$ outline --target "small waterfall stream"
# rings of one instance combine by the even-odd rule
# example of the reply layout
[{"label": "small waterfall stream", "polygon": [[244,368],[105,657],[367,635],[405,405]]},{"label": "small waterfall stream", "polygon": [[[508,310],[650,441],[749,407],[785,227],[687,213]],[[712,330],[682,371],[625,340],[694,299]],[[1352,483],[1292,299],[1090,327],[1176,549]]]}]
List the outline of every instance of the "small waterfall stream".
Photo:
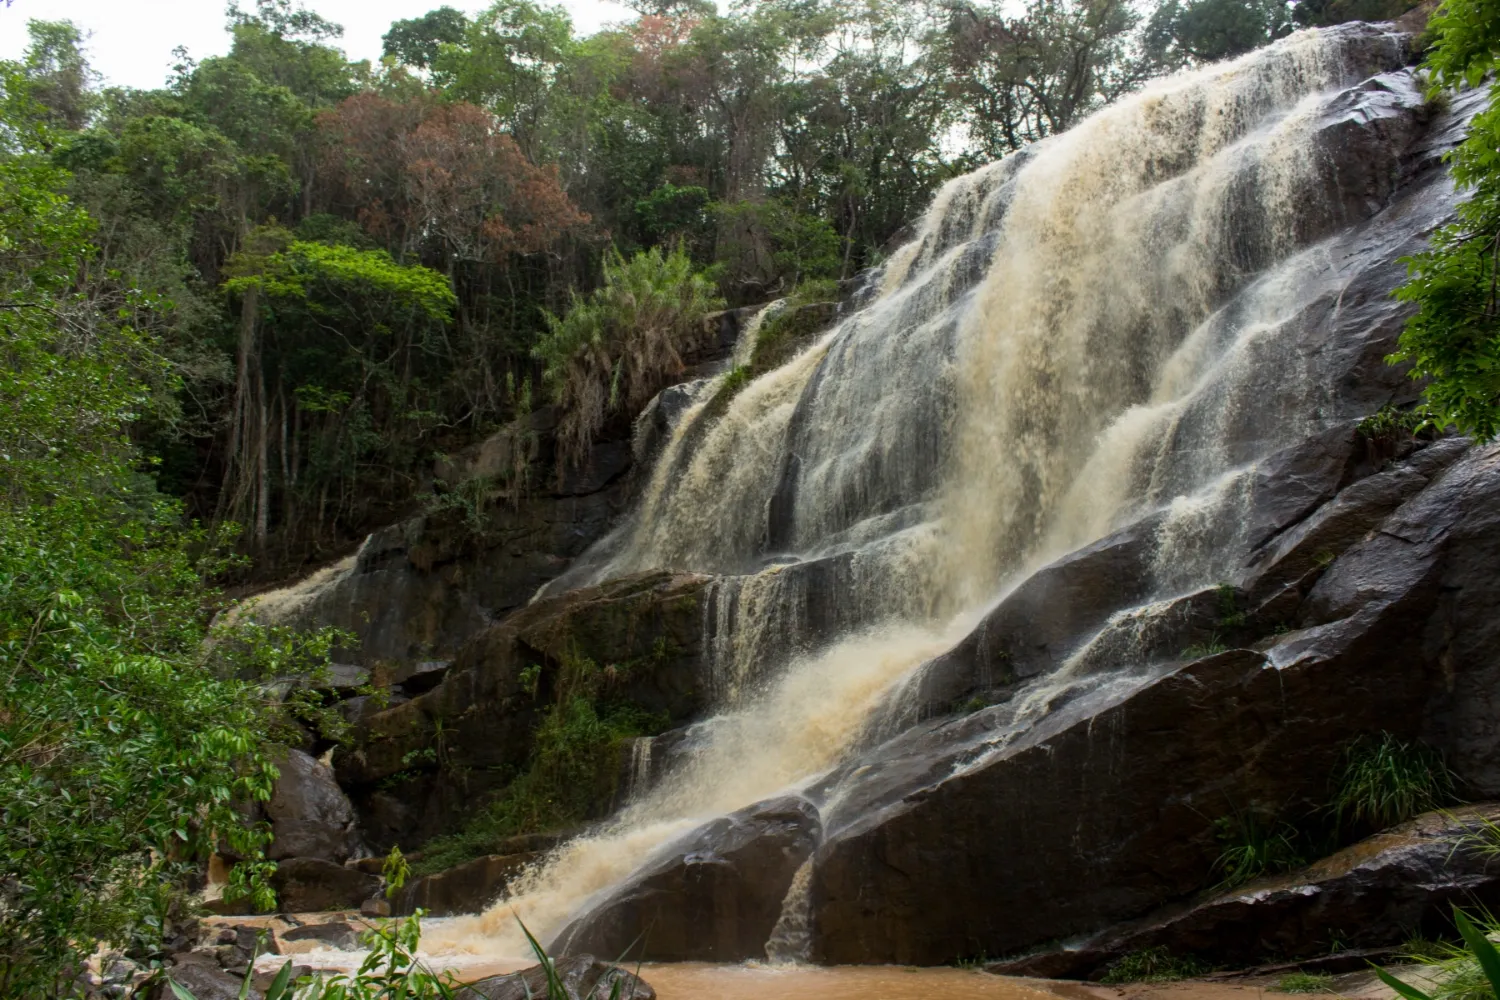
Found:
[{"label": "small waterfall stream", "polygon": [[[626,808],[598,829],[562,847],[486,914],[435,925],[426,945],[436,951],[524,955],[515,913],[545,940],[674,839],[710,819],[788,789],[807,788],[892,726],[913,671],[966,636],[989,607],[1038,567],[1150,511],[1159,511],[1156,598],[1226,580],[1246,547],[1242,509],[1257,460],[1330,420],[1316,366],[1289,357],[1277,340],[1321,261],[1318,241],[1351,221],[1321,196],[1325,167],[1309,137],[1336,91],[1403,64],[1406,39],[1375,25],[1301,32],[1240,59],[1157,82],[1063,134],[949,183],[938,194],[909,243],[894,254],[864,304],[793,360],[749,385],[713,420],[706,391],[679,420],[632,517],[567,577],[571,587],[657,567],[717,574],[705,624],[719,714],[699,725],[695,753],[651,787],[632,788]],[[1148,677],[1150,607],[1114,618],[1094,641],[1017,697],[997,743],[1044,716],[1057,702]],[[769,950],[782,960],[806,953],[799,874]],[[1251,407],[1255,435],[1228,440],[1224,428]],[[823,610],[807,612],[815,590]]]}]

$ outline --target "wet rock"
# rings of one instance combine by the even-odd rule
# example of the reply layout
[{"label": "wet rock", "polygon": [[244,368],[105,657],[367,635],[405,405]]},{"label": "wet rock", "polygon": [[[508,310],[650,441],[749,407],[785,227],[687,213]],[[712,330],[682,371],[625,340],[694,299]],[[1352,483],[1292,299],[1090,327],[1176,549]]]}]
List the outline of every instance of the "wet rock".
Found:
[{"label": "wet rock", "polygon": [[[186,989],[198,1000],[240,1000],[244,979],[223,970],[212,957],[190,953],[174,956],[174,965],[167,970],[166,977]],[[152,1000],[176,1000],[176,995],[167,981],[161,981],[152,992]],[[252,985],[244,1000],[262,1000],[263,994]]]},{"label": "wet rock", "polygon": [[[356,554],[285,589],[259,595],[249,613],[258,621],[297,626],[333,625],[354,633],[359,646],[340,652],[340,659],[363,667],[405,665],[452,659],[467,639],[525,603],[606,531],[627,501],[631,461],[628,428],[612,428],[583,465],[558,479],[555,466],[555,413],[546,406],[531,415],[525,428],[510,428],[441,464],[436,476],[452,486],[467,480],[486,483],[481,502],[470,511],[461,505],[424,514],[370,534]],[[525,483],[510,481],[514,446],[535,449]]]},{"label": "wet rock", "polygon": [[318,858],[290,858],[280,862],[270,881],[276,893],[280,912],[295,913],[357,909],[380,889],[380,878]]},{"label": "wet rock", "polygon": [[670,847],[589,912],[560,933],[551,948],[561,954],[593,953],[637,957],[652,961],[701,961],[730,962],[765,958],[765,945],[780,915],[783,900],[798,868],[812,851],[820,827],[816,809],[806,799],[788,796],[764,802],[711,822]]},{"label": "wet rock", "polygon": [[[656,993],[646,982],[629,972],[588,955],[555,959],[555,972],[570,1000],[656,1000]],[[546,973],[540,965],[519,972],[487,978],[470,984],[455,994],[456,1000],[529,1000],[550,995]]]},{"label": "wet rock", "polygon": [[317,946],[343,950],[355,950],[359,945],[359,930],[347,921],[335,920],[326,922],[307,924],[284,931],[278,935],[281,941],[289,943],[310,942]]},{"label": "wet rock", "polygon": [[1325,567],[1366,535],[1464,452],[1469,442],[1459,439],[1447,439],[1428,445],[1389,468],[1349,485],[1314,513],[1272,539],[1252,555],[1250,573],[1244,585],[1249,605],[1257,610],[1257,617],[1271,625],[1287,620],[1287,612],[1298,607]]},{"label": "wet rock", "polygon": [[[362,819],[362,831],[381,852],[393,843],[416,844],[452,828],[483,796],[527,762],[535,729],[566,664],[587,658],[603,671],[608,696],[677,722],[689,718],[704,706],[707,693],[701,676],[700,651],[703,638],[701,596],[708,581],[705,577],[653,572],[538,601],[468,642],[440,684],[412,701],[369,715],[357,746],[334,757],[341,785],[350,790]],[[440,725],[443,761],[437,760]]]},{"label": "wet rock", "polygon": [[935,685],[943,674],[955,674],[962,681],[945,685],[956,689],[999,687],[1055,669],[1083,638],[1097,630],[1114,611],[1145,599],[1152,587],[1151,564],[1160,518],[1152,516],[1078,550],[1037,571],[987,615],[975,630],[927,671]]},{"label": "wet rock", "polygon": [[401,694],[410,697],[429,691],[442,681],[451,666],[451,660],[422,661],[402,668],[391,675],[390,680],[393,685],[399,688]]},{"label": "wet rock", "polygon": [[430,915],[438,917],[481,912],[502,894],[511,880],[540,856],[535,852],[481,857],[443,872],[410,880],[397,895],[394,911],[397,915],[409,914],[420,908]]},{"label": "wet rock", "polygon": [[1500,898],[1500,873],[1486,856],[1462,846],[1460,838],[1477,827],[1479,820],[1500,818],[1500,806],[1488,805],[1427,814],[1345,849],[1299,872],[1259,880],[1193,904],[1182,905],[1074,945],[988,966],[986,970],[1000,974],[1076,978],[1096,977],[1111,961],[1139,949],[1163,947],[1176,955],[1192,955],[1213,963],[1236,967],[1274,959],[1288,960],[1325,955],[1337,944],[1341,949],[1367,949],[1398,942],[1423,930],[1436,935],[1447,932],[1453,904],[1491,906]]},{"label": "wet rock", "polygon": [[389,900],[382,895],[373,897],[363,902],[360,906],[360,915],[371,918],[386,918],[393,915],[393,908]]},{"label": "wet rock", "polygon": [[1423,737],[1443,751],[1472,789],[1495,780],[1500,718],[1485,692],[1500,681],[1500,593],[1492,569],[1500,563],[1500,448],[1471,450],[1328,567],[1299,612],[1306,628],[1268,640],[1264,654],[1234,650],[1183,666],[1167,665],[1063,698],[1042,721],[1019,731],[1011,727],[1011,706],[996,706],[967,719],[921,727],[856,761],[824,821],[829,835],[817,853],[813,880],[814,956],[824,962],[886,961],[936,963],[973,953],[1003,954],[1133,918],[1193,893],[1212,880],[1213,820],[1234,806],[1302,816],[1323,806],[1344,745],[1362,734],[1387,730],[1402,738]]},{"label": "wet rock", "polygon": [[342,864],[357,847],[354,812],[348,798],[338,786],[331,768],[304,752],[292,749],[278,756],[275,761],[279,774],[272,796],[264,808],[275,836],[267,854],[273,860],[297,857],[314,858]]}]

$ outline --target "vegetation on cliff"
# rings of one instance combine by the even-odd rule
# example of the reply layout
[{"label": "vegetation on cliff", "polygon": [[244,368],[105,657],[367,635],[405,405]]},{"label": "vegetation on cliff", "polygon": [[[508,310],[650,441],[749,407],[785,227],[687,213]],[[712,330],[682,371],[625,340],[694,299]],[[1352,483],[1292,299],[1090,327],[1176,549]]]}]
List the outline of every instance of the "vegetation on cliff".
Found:
[{"label": "vegetation on cliff", "polygon": [[[1458,208],[1458,221],[1435,232],[1430,249],[1408,259],[1411,279],[1396,294],[1418,306],[1391,361],[1411,363],[1413,377],[1427,380],[1426,403],[1430,418],[1439,428],[1450,424],[1485,441],[1500,435],[1500,83],[1489,83],[1489,106],[1472,120],[1466,140],[1451,155],[1452,174],[1458,186],[1471,194]],[[1428,26],[1431,45],[1424,64],[1429,73],[1434,100],[1448,90],[1481,85],[1500,64],[1500,25],[1490,0],[1450,0],[1437,9]]]}]

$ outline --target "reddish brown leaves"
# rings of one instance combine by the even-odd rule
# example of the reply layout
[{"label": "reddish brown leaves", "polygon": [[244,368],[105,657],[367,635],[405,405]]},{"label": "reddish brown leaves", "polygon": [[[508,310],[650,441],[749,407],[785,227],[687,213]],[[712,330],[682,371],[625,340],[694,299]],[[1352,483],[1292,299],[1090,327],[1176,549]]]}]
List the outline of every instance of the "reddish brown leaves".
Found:
[{"label": "reddish brown leaves", "polygon": [[444,103],[427,94],[401,103],[369,92],[351,97],[320,118],[331,175],[369,233],[406,252],[434,240],[460,259],[501,261],[508,253],[538,253],[587,225],[589,218],[572,203],[559,184],[555,169],[532,165],[489,112],[468,103]]}]

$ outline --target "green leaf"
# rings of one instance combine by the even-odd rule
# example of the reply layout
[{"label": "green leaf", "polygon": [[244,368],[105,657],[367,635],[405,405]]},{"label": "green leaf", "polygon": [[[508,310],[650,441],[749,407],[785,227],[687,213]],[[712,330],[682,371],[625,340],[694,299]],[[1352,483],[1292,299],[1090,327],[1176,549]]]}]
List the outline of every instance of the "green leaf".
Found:
[{"label": "green leaf", "polygon": [[1470,920],[1461,910],[1455,909],[1455,922],[1469,949],[1473,952],[1496,994],[1500,997],[1500,952]]},{"label": "green leaf", "polygon": [[1383,982],[1407,1000],[1434,1000],[1430,995],[1399,980],[1381,968],[1372,964],[1375,973]]}]

